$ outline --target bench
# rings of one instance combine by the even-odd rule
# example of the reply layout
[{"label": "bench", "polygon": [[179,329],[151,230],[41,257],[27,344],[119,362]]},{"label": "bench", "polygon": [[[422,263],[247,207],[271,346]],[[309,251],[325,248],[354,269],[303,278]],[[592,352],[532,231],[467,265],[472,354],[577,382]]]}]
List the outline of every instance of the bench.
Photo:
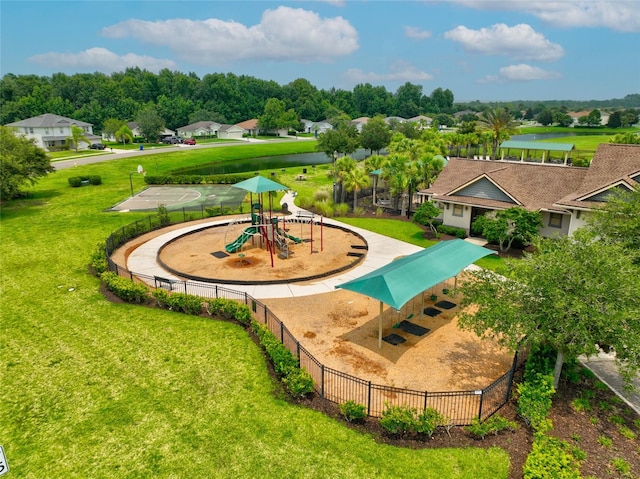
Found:
[{"label": "bench", "polygon": [[154,280],[155,282],[156,288],[161,288],[165,289],[169,291],[172,291],[174,287],[174,283],[175,284],[182,282],[178,280],[174,280],[157,276],[154,276]]}]

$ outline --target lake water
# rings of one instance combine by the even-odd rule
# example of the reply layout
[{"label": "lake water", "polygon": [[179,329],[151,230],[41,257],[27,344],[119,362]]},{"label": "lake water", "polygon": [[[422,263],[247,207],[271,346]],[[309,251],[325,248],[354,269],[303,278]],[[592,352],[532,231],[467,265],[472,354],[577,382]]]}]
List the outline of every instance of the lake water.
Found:
[{"label": "lake water", "polygon": [[[285,168],[300,166],[307,166],[332,163],[333,158],[328,158],[326,154],[321,152],[311,153],[254,158],[221,163],[212,163],[190,168],[185,168],[173,171],[172,174],[199,175],[210,175],[249,172],[272,169],[277,170]],[[350,155],[354,159],[361,160],[365,158],[368,150],[360,149]]]}]

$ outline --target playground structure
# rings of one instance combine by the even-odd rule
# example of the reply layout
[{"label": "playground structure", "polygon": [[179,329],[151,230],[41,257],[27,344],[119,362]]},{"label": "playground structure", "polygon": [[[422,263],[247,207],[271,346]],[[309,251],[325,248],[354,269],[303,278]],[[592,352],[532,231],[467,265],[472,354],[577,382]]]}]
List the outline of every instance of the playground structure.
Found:
[{"label": "playground structure", "polygon": [[290,243],[300,244],[303,240],[287,233],[285,219],[282,217],[282,227],[280,227],[280,218],[271,216],[267,217],[262,210],[260,202],[252,205],[251,218],[251,226],[246,227],[238,237],[233,241],[225,245],[225,250],[229,253],[241,253],[242,249],[246,242],[250,240],[254,242],[257,235],[260,243],[260,248],[262,248],[264,243],[272,255],[277,249],[278,257],[284,259],[289,258],[291,252],[289,247]]}]

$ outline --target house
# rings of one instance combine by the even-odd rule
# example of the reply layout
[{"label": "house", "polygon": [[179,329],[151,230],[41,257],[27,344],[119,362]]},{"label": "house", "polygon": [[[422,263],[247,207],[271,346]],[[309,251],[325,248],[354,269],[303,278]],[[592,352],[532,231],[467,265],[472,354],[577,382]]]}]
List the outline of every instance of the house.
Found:
[{"label": "house", "polygon": [[[579,118],[588,116],[592,111],[586,111],[570,112],[566,113],[571,117],[573,122],[571,126],[580,126],[579,122]],[[605,125],[608,123],[610,115],[608,113],[600,111],[601,115],[601,120],[600,124]]]},{"label": "house", "polygon": [[90,143],[80,141],[78,147],[85,150],[91,143],[100,141],[100,137],[93,134],[93,126],[92,124],[53,114],[48,113],[4,125],[14,129],[16,133],[34,140],[36,145],[46,150],[58,148],[62,148],[67,146],[67,140],[71,135],[71,127],[75,126],[83,129],[84,134]]},{"label": "house", "polygon": [[[138,122],[128,122],[127,125],[130,129],[134,137],[144,137],[138,126]],[[169,136],[175,136],[176,132],[173,130],[166,128],[159,135],[160,139],[161,138]]]},{"label": "house", "polygon": [[415,123],[419,123],[421,126],[421,128],[429,127],[432,124],[433,120],[431,117],[423,116],[424,115],[419,115],[408,119],[409,122]]},{"label": "house", "polygon": [[258,135],[259,131],[258,126],[258,119],[251,119],[235,124],[244,130],[244,134],[254,137]]},{"label": "house", "polygon": [[304,133],[313,133],[316,135],[324,133],[329,130],[333,130],[333,125],[327,120],[316,122],[310,120],[302,119],[301,122],[304,126]]},{"label": "house", "polygon": [[362,127],[369,122],[369,117],[361,117],[351,120],[349,123],[350,125],[355,126],[359,134],[362,132]]},{"label": "house", "polygon": [[211,137],[216,136],[221,125],[221,124],[214,121],[200,121],[195,123],[181,127],[177,128],[177,135],[183,138],[202,137]]},{"label": "house", "polygon": [[493,210],[501,210],[517,206],[542,213],[543,226],[538,234],[548,237],[571,234],[578,228],[584,225],[586,215],[603,202],[612,191],[618,188],[629,190],[640,184],[640,145],[600,144],[589,167],[585,168],[569,166],[562,164],[482,160],[459,158],[451,158],[437,179],[431,187],[418,193],[419,200],[429,199],[438,203],[442,210],[443,224],[461,228],[469,232],[472,223],[479,216]]},{"label": "house", "polygon": [[388,125],[392,126],[392,125],[400,123],[404,123],[408,121],[407,119],[397,116],[391,116],[384,118],[384,120],[387,124]]},{"label": "house", "polygon": [[224,124],[219,126],[218,133],[218,138],[223,139],[234,139],[241,140],[245,131],[244,129],[237,125],[228,125]]}]

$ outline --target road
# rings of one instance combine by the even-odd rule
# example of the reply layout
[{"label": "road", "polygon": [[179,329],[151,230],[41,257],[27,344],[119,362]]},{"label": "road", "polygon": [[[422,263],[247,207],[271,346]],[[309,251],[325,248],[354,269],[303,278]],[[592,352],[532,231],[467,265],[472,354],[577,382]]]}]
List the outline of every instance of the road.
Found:
[{"label": "road", "polygon": [[245,141],[221,142],[200,144],[196,145],[181,145],[162,147],[152,147],[141,150],[125,150],[113,149],[113,153],[110,153],[107,148],[103,153],[92,156],[80,156],[52,162],[52,166],[57,170],[61,170],[79,166],[123,158],[140,157],[162,153],[179,151],[185,149],[200,149],[235,146],[245,146],[252,143],[305,141],[314,140],[316,138],[303,138],[289,137],[276,140],[259,140],[249,139]]}]

